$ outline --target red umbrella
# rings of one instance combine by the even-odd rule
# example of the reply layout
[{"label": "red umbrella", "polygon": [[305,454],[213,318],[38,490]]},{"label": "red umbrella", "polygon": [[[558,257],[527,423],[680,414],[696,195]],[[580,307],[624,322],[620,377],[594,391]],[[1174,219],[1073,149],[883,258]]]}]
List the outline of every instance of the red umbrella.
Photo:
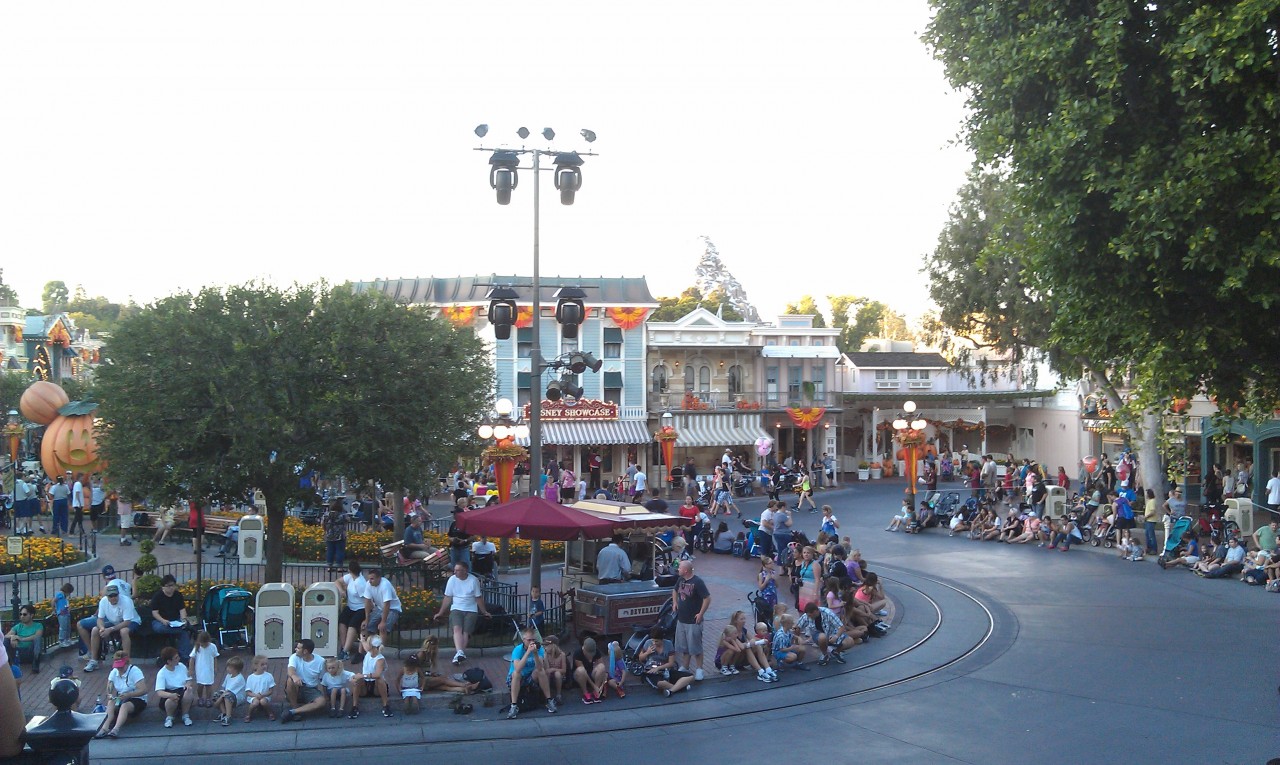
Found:
[{"label": "red umbrella", "polygon": [[548,501],[538,496],[529,496],[509,503],[461,513],[457,519],[458,527],[467,534],[497,537],[516,537],[549,541],[564,541],[582,538],[599,539],[611,537],[615,525],[614,521]]}]

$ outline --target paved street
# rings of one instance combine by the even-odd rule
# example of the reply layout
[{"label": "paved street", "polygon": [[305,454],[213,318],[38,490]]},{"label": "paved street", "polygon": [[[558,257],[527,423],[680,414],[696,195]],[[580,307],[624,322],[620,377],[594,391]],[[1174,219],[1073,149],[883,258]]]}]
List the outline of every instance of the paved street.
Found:
[{"label": "paved street", "polygon": [[[693,763],[783,756],[772,744],[795,745],[805,757],[840,756],[860,762],[1082,763],[1097,762],[1260,763],[1280,754],[1280,717],[1277,712],[1279,598],[1233,580],[1204,580],[1182,571],[1162,571],[1152,563],[1121,562],[1113,552],[1081,546],[1067,553],[950,538],[937,528],[917,537],[881,531],[896,506],[902,483],[885,480],[825,494],[855,545],[888,582],[895,605],[895,632],[860,649],[848,667],[794,674],[778,687],[738,680],[706,682],[687,695],[660,703],[638,687],[625,701],[501,721],[496,710],[479,708],[467,719],[432,713],[416,719],[359,720],[357,726],[309,720],[301,726],[207,727],[172,733],[151,718],[117,742],[94,742],[93,760],[147,762],[187,754],[201,762],[232,763],[246,751],[280,751],[271,761],[348,762],[356,745],[364,762],[397,762],[426,753],[435,761],[490,759],[496,762],[632,763],[657,743],[667,750],[662,759]],[[801,515],[801,529],[816,530],[816,515]],[[713,611],[741,607],[724,602]]]}]

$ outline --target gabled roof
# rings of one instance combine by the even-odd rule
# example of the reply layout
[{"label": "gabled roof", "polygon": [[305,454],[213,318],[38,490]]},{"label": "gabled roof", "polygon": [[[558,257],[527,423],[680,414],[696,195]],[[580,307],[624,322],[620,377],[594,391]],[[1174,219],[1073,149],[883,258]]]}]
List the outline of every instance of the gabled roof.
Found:
[{"label": "gabled roof", "polygon": [[901,352],[852,352],[844,355],[854,367],[859,368],[880,369],[933,368],[947,368],[951,365],[937,352],[923,353]]},{"label": "gabled roof", "polygon": [[[405,303],[441,305],[464,304],[488,305],[487,294],[493,285],[510,285],[526,299],[520,302],[531,302],[531,278],[526,276],[496,275],[478,275],[447,278],[424,277],[407,279],[377,280],[369,282],[354,282],[351,287],[357,292],[376,290]],[[540,300],[545,305],[555,305],[554,293],[562,286],[580,286],[587,294],[586,304],[597,305],[656,308],[658,303],[651,294],[644,277],[571,277],[542,275],[540,279]]]},{"label": "gabled roof", "polygon": [[749,331],[756,325],[752,322],[725,320],[702,306],[698,306],[683,316],[671,322],[649,322],[649,326],[667,329],[730,329],[742,331]]}]

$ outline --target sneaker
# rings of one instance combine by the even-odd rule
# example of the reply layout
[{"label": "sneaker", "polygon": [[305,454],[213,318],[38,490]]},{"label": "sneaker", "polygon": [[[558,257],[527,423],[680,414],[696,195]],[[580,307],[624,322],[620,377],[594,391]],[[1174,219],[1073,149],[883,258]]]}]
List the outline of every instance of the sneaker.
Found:
[{"label": "sneaker", "polygon": [[593,695],[589,693],[583,693],[582,700],[584,705],[589,705],[595,703]]},{"label": "sneaker", "polygon": [[292,709],[286,708],[282,711],[280,718],[281,723],[284,724],[289,722],[298,717],[298,716]]},{"label": "sneaker", "polygon": [[89,660],[84,669],[85,672],[92,672],[96,671],[99,667],[99,662],[95,660]]},{"label": "sneaker", "polygon": [[663,696],[667,698],[670,698],[672,694],[672,690],[668,688],[663,690]]},{"label": "sneaker", "polygon": [[720,674],[723,676],[729,676],[733,674],[729,667],[723,665],[720,670]]},{"label": "sneaker", "polygon": [[833,651],[830,657],[840,664],[847,664],[846,660],[839,651]]},{"label": "sneaker", "polygon": [[357,719],[359,715],[359,707],[353,704],[352,708],[348,715],[348,719]]},{"label": "sneaker", "polygon": [[881,609],[875,612],[875,616],[883,617],[888,615],[887,609]]},{"label": "sneaker", "polygon": [[775,682],[779,681],[779,676],[777,671],[773,669],[768,669],[766,671],[771,680]]},{"label": "sneaker", "polygon": [[165,718],[164,724],[163,724],[165,728],[172,728],[174,723],[173,717],[169,716]]},{"label": "sneaker", "polygon": [[620,684],[614,689],[617,694],[619,698],[625,698],[626,695],[625,688]]},{"label": "sneaker", "polygon": [[193,722],[189,714],[182,714],[182,721],[184,726],[192,726]]},{"label": "sneaker", "polygon": [[765,683],[769,683],[773,682],[769,675],[763,670],[757,671],[757,680]]},{"label": "sneaker", "polygon": [[338,719],[341,715],[341,710],[335,707],[330,709],[330,719]]},{"label": "sneaker", "polygon": [[796,663],[789,666],[794,669],[804,671],[808,671],[811,669],[802,663]]},{"label": "sneaker", "polygon": [[546,708],[548,712],[553,714],[557,712],[557,707],[556,702],[552,699],[548,699],[546,703]]},{"label": "sneaker", "polygon": [[[516,719],[519,713],[519,707],[515,704],[511,704],[506,715],[506,719],[511,720]],[[457,658],[455,655],[455,662]]]},{"label": "sneaker", "polygon": [[735,666],[730,666],[730,671],[732,675],[736,675],[740,673],[740,670]]},{"label": "sneaker", "polygon": [[695,681],[703,681],[705,676],[703,669],[700,667],[695,670],[694,675]]},{"label": "sneaker", "polygon": [[816,661],[819,666],[825,666],[829,663],[830,659],[830,655],[828,654],[823,656]]},{"label": "sneaker", "polygon": [[389,707],[382,707],[382,716],[385,718],[392,718],[394,715]]},{"label": "sneaker", "polygon": [[337,655],[336,658],[341,661],[349,659],[349,653],[345,650],[340,650]]}]

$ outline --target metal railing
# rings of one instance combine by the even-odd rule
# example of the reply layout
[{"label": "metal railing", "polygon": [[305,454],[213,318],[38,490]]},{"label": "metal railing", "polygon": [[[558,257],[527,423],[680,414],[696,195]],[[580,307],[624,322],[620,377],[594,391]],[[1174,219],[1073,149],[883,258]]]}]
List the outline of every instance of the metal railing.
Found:
[{"label": "metal railing", "polygon": [[648,398],[650,412],[668,411],[681,412],[739,412],[774,411],[789,407],[809,406],[838,407],[842,404],[841,395],[833,392],[824,392],[807,395],[801,391],[779,390],[775,392],[730,392],[726,390],[686,391],[672,389],[666,392],[651,393]]}]

